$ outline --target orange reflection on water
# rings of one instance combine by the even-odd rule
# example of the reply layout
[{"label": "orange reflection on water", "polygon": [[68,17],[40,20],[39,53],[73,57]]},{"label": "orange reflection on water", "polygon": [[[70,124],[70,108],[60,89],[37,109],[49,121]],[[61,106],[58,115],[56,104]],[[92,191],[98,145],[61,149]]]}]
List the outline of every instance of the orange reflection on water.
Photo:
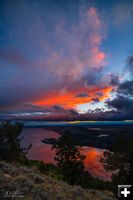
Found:
[{"label": "orange reflection on water", "polygon": [[[29,152],[28,154],[28,158],[34,160],[42,160],[47,163],[53,163],[55,164],[54,158],[55,154],[55,151],[50,149],[52,145],[51,145],[43,143],[42,140],[45,138],[58,138],[59,136],[60,135],[56,132],[52,131],[48,131],[42,128],[27,128],[22,132],[22,136],[24,136],[23,144],[24,146],[28,146],[31,142],[32,143],[32,147]],[[103,155],[104,150],[101,150],[97,148],[89,147],[83,147],[83,152],[86,156],[85,163],[85,167],[88,172],[92,175],[103,179],[108,180],[110,179],[110,174],[106,172],[101,163],[100,162],[100,157],[104,156]]]},{"label": "orange reflection on water", "polygon": [[85,163],[85,167],[91,174],[92,175],[95,177],[97,177],[101,178],[105,180],[110,180],[110,178],[111,174],[108,172],[106,172],[100,161],[100,159],[103,155],[104,150],[101,150],[96,148],[90,147],[86,147],[85,149],[84,147],[84,152],[86,156]]}]

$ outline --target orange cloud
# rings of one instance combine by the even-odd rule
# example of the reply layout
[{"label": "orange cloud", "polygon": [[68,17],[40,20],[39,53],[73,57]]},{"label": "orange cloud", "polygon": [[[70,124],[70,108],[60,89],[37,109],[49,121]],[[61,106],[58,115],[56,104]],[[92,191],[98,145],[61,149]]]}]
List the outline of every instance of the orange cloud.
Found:
[{"label": "orange cloud", "polygon": [[[102,101],[107,98],[108,98],[112,89],[112,87],[108,86],[103,88],[99,88],[96,86],[92,86],[94,87],[86,88],[88,87],[79,88],[75,90],[65,91],[65,93],[61,93],[56,91],[57,92],[52,92],[44,96],[41,96],[38,101],[32,102],[36,105],[43,106],[48,106],[59,105],[63,107],[68,109],[75,108],[77,105],[91,102],[93,100],[91,99],[97,98],[101,101]],[[85,92],[89,95],[85,97],[77,97],[78,94],[84,92]],[[101,92],[103,95],[100,97],[96,95],[98,94],[95,94],[99,92]]]}]

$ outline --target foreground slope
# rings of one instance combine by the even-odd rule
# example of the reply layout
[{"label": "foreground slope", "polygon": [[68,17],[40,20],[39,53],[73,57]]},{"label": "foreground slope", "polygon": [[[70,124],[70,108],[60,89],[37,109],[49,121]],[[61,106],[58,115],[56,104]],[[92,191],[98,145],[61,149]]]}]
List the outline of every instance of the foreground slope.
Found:
[{"label": "foreground slope", "polygon": [[[66,183],[51,178],[43,174],[39,173],[39,171],[35,168],[30,168],[22,166],[11,164],[4,162],[0,161],[0,199],[4,199],[5,194],[15,196],[18,190],[23,196],[25,196],[20,199],[29,200],[93,200],[115,200],[112,195],[109,191],[101,191],[86,189],[84,189],[79,186],[71,186]],[[16,199],[16,197],[12,198],[10,199]]]}]

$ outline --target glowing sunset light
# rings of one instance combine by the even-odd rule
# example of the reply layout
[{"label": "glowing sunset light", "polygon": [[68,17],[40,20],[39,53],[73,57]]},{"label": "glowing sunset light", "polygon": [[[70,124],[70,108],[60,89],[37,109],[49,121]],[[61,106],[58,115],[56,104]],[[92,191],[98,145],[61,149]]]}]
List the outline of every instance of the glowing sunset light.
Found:
[{"label": "glowing sunset light", "polygon": [[[13,116],[22,116],[18,113],[28,113],[29,117],[34,114],[35,117],[44,118],[43,113],[50,113],[47,119],[53,119],[57,114],[60,120],[67,115],[68,119],[78,119],[79,114],[86,114],[91,108],[94,112],[93,118],[97,118],[97,111],[101,111],[101,116],[113,119],[114,117],[120,119],[131,120],[133,111],[132,98],[133,73],[132,68],[133,55],[128,55],[127,52],[133,52],[132,41],[133,30],[132,23],[132,11],[130,3],[124,0],[120,3],[113,0],[111,4],[107,1],[83,1],[82,3],[77,1],[57,1],[37,1],[19,0],[12,3],[6,1],[0,5],[1,10],[0,15],[1,22],[0,31],[1,35],[0,40],[0,65],[2,66],[0,69],[0,111],[0,119],[12,119]],[[63,108],[60,113],[57,107]],[[76,112],[72,114],[72,110],[78,112],[76,118]],[[108,16],[107,13],[113,13]]]},{"label": "glowing sunset light", "polygon": [[[73,108],[77,106],[78,104],[82,104],[90,102],[94,101],[92,100],[98,97],[97,96],[96,93],[98,92],[102,92],[103,94],[100,98],[99,96],[99,101],[102,101],[110,96],[110,93],[112,89],[112,87],[98,88],[95,87],[95,88],[89,90],[85,88],[82,88],[81,90],[71,91],[64,94],[60,94],[59,92],[53,93],[52,95],[48,95],[41,98],[42,99],[34,102],[32,102],[36,105],[43,106],[47,106],[60,105],[65,108]],[[80,93],[82,93],[82,89],[84,91],[89,94],[88,96],[84,97],[78,97],[76,96]]]},{"label": "glowing sunset light", "polygon": [[103,152],[104,152],[103,150],[99,150],[92,147],[89,147],[84,150],[85,152],[86,157],[85,162],[86,169],[90,171],[93,176],[98,177],[104,178],[106,180],[110,180],[111,173],[107,173],[100,162],[99,161],[102,156],[103,156]]}]

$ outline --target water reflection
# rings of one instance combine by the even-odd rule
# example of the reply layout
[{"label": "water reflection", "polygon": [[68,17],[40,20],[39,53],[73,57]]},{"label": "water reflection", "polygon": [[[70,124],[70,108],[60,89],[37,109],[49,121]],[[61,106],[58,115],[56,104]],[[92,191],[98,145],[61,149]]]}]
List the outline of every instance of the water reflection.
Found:
[{"label": "water reflection", "polygon": [[44,129],[40,128],[24,128],[23,132],[22,130],[22,135],[24,138],[22,144],[24,146],[28,146],[31,142],[32,146],[32,147],[29,152],[27,157],[30,159],[37,160],[42,160],[49,163],[54,163],[54,157],[55,153],[54,150],[51,150],[51,145],[43,143],[42,140],[45,138],[58,138],[59,134],[53,131],[48,131]]},{"label": "water reflection", "polygon": [[[49,163],[55,163],[54,158],[55,154],[55,150],[51,150],[51,145],[43,143],[42,140],[45,138],[58,138],[59,134],[57,132],[51,131],[46,130],[41,128],[24,128],[23,133],[22,131],[22,136],[24,136],[24,138],[22,144],[23,146],[27,146],[31,143],[32,143],[32,147],[29,152],[28,154],[28,158],[30,159],[37,160],[42,160]],[[88,147],[84,147],[84,152],[86,156],[85,165],[86,169],[94,176],[99,177],[105,179],[109,179],[110,175],[104,169],[99,161],[101,156],[103,156],[103,154],[104,150],[96,149],[98,148]]]},{"label": "water reflection", "polygon": [[85,166],[87,170],[88,171],[92,174],[90,175],[94,175],[93,176],[101,178],[105,180],[110,180],[110,178],[111,174],[105,171],[105,170],[100,162],[100,158],[103,156],[104,150],[91,147],[86,147],[85,149],[84,147],[85,156],[86,154]]}]

